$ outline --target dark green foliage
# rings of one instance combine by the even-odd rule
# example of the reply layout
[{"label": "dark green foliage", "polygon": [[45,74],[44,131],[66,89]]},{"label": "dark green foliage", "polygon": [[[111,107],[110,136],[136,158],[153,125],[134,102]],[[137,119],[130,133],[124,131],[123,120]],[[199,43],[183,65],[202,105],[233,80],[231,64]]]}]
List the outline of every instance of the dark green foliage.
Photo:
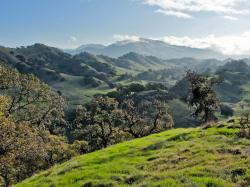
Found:
[{"label": "dark green foliage", "polygon": [[230,106],[223,104],[220,105],[221,115],[223,115],[227,117],[232,117],[234,115],[234,111]]},{"label": "dark green foliage", "polygon": [[108,97],[114,98],[120,103],[121,103],[127,98],[128,98],[132,97],[135,93],[145,91],[146,89],[146,87],[144,85],[136,83],[132,83],[132,84],[126,86],[120,85],[117,86],[117,90],[115,91],[113,91],[107,94]]},{"label": "dark green foliage", "polygon": [[173,99],[172,98],[169,93],[168,90],[163,84],[159,83],[147,83],[145,86],[141,84],[135,83],[131,83],[133,84],[125,85],[127,86],[118,85],[116,91],[113,91],[106,94],[109,97],[114,98],[120,103],[121,103],[126,99],[132,99],[137,103],[144,100],[151,101],[155,99],[158,100],[165,102],[171,99]]},{"label": "dark green foliage", "polygon": [[240,121],[241,129],[240,134],[239,132],[240,137],[244,137],[250,139],[250,112],[248,111],[246,112],[244,112],[241,116]]},{"label": "dark green foliage", "polygon": [[102,83],[102,81],[97,79],[98,78],[90,77],[85,77],[83,81],[85,83],[82,85],[88,85],[92,87],[97,87],[101,85]]},{"label": "dark green foliage", "polygon": [[131,99],[127,99],[121,104],[122,112],[124,120],[123,129],[123,130],[131,135],[135,138],[146,136],[150,134],[163,131],[172,128],[174,125],[172,118],[172,117],[168,112],[166,107],[163,102],[161,102],[157,100],[147,101],[149,100],[143,100],[137,103],[135,102]]},{"label": "dark green foliage", "polygon": [[[26,60],[24,56],[20,55],[16,55],[16,58],[22,62],[25,62]],[[12,54],[11,52],[10,54]]]},{"label": "dark green foliage", "polygon": [[0,52],[0,59],[9,65],[16,68],[23,73],[32,73],[39,77],[39,78],[47,83],[51,84],[54,82],[62,81],[63,77],[61,73],[73,76],[95,77],[100,79],[103,81],[108,81],[109,77],[116,75],[116,71],[110,64],[103,62],[103,60],[93,55],[86,53],[81,54],[76,56],[72,56],[58,49],[51,47],[46,46],[42,44],[36,44],[31,46],[13,49],[3,48]]},{"label": "dark green foliage", "polygon": [[173,81],[180,80],[184,74],[184,68],[178,67],[174,67],[172,68],[166,69],[154,70],[150,69],[141,73],[138,73],[135,77],[136,80],[142,80],[158,82],[163,83],[166,85],[172,85],[171,81]]},{"label": "dark green foliage", "polygon": [[79,107],[77,110],[77,114],[76,118],[74,122],[74,126],[83,130],[85,136],[85,140],[89,142],[89,143],[93,149],[105,148],[110,144],[119,141],[121,138],[120,134],[120,130],[118,127],[121,122],[121,118],[122,114],[118,107],[118,102],[113,99],[106,97],[96,97],[90,103],[87,108]]},{"label": "dark green foliage", "polygon": [[98,96],[91,101],[86,107],[79,107],[76,112],[76,118],[73,123],[72,130],[78,134],[76,138],[83,139],[89,142],[92,151],[93,150],[99,149],[115,143],[130,139],[135,138],[146,136],[153,133],[160,132],[167,129],[172,128],[173,124],[172,117],[168,112],[165,104],[159,101],[155,100],[151,101],[143,100],[136,104],[132,99],[127,99],[120,103],[113,98]]},{"label": "dark green foliage", "polygon": [[184,78],[185,79],[183,79],[179,81],[170,89],[170,93],[176,97],[182,100],[186,101],[189,93],[189,89],[190,85],[189,81]]},{"label": "dark green foliage", "polygon": [[192,115],[197,118],[201,115],[201,119],[205,121],[206,122],[212,120],[214,117],[214,112],[218,109],[219,105],[219,101],[217,98],[216,94],[213,89],[213,85],[217,84],[221,82],[219,79],[213,78],[195,73],[195,72],[188,71],[186,75],[186,80],[190,82],[190,91],[189,95],[188,102],[190,106],[194,107],[194,112]]},{"label": "dark green foliage", "polygon": [[220,77],[224,79],[224,80],[221,84],[217,85],[215,85],[215,90],[218,94],[219,97],[221,101],[226,102],[235,103],[240,102],[244,90],[243,90],[242,86],[249,83],[250,79],[250,69],[248,65],[243,61],[242,60],[236,61],[237,60],[232,60],[227,63],[223,66],[219,67],[218,69],[215,73],[215,75]]},{"label": "dark green foliage", "polygon": [[146,90],[168,90],[168,89],[164,84],[160,83],[153,83],[151,82],[145,85]]}]

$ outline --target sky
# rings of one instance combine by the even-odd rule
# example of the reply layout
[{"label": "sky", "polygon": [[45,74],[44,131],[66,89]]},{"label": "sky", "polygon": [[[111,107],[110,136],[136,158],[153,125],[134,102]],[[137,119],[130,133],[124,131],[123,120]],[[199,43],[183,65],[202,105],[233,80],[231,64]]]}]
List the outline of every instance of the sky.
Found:
[{"label": "sky", "polygon": [[182,45],[201,48],[215,48],[226,54],[250,54],[250,0],[0,0],[0,45],[12,47],[31,45],[35,43],[42,43],[61,48],[74,48],[80,45],[91,43],[109,44],[116,41],[123,40],[139,40],[139,38],[148,38],[161,40],[176,45]]}]

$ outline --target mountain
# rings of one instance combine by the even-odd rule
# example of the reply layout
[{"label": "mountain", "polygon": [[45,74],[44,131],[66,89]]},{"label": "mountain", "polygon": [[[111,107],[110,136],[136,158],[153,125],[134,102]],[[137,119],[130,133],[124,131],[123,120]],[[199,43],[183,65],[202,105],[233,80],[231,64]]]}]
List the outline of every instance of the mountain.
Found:
[{"label": "mountain", "polygon": [[214,58],[221,59],[225,57],[220,53],[211,49],[201,49],[188,47],[171,45],[162,41],[157,40],[145,39],[141,39],[138,41],[121,41],[111,44],[107,46],[97,45],[84,45],[74,50],[65,50],[72,54],[76,54],[82,52],[87,52],[95,54],[100,54],[116,58],[128,53],[133,52],[149,56],[154,56],[165,59],[180,58],[188,57],[202,59]]},{"label": "mountain", "polygon": [[105,47],[104,45],[96,44],[88,44],[86,45],[82,45],[76,49],[65,49],[64,51],[73,55],[78,54],[84,52],[96,51],[104,49]]},{"label": "mountain", "polygon": [[164,186],[181,187],[194,186],[215,187],[250,186],[250,158],[250,149],[249,151],[250,139],[238,138],[239,128],[238,120],[230,120],[230,121],[218,123],[211,126],[181,129],[175,129],[156,134],[111,146],[105,149],[74,158],[68,162],[55,166],[20,183],[14,186],[17,187],[50,186],[65,187],[71,186],[72,187],[105,187],[128,186]]}]

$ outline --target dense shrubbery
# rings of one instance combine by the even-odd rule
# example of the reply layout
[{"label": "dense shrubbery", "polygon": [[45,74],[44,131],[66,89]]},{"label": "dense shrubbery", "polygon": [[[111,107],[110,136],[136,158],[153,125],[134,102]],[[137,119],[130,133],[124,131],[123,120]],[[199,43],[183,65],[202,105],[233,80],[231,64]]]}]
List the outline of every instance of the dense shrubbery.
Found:
[{"label": "dense shrubbery", "polygon": [[53,125],[58,123],[62,123],[64,106],[65,106],[63,98],[53,91],[52,92],[51,88],[32,75],[21,74],[16,71],[9,68],[1,64],[0,69],[0,90],[1,94],[7,97],[9,101],[5,109],[5,116],[14,116],[13,120],[18,123],[27,122],[32,126],[36,126],[40,129],[47,129],[52,131]]},{"label": "dense shrubbery", "polygon": [[220,105],[221,115],[223,115],[227,117],[232,117],[234,115],[234,111],[230,106],[223,104]]},{"label": "dense shrubbery", "polygon": [[[64,115],[65,103],[59,92],[55,92],[48,86],[32,75],[22,74],[4,65],[0,65],[0,140],[0,184],[4,186],[8,186],[25,178],[40,170],[46,169],[57,163],[62,162],[76,155],[103,148],[115,143],[130,139],[144,136],[171,128],[174,124],[164,102],[155,99],[151,101],[143,99],[139,101],[134,100],[133,94],[151,89],[162,89],[163,85],[155,85],[151,84],[146,86],[135,84],[125,87],[120,87],[114,97],[102,96],[95,97],[92,101],[83,107],[79,106],[76,110],[74,116],[72,113],[66,119]],[[75,137],[69,137],[75,132]],[[72,140],[68,143],[67,138]]]},{"label": "dense shrubbery", "polygon": [[91,148],[93,150],[106,147],[111,144],[134,138],[142,137],[154,133],[163,131],[173,127],[173,121],[171,116],[168,112],[165,104],[159,101],[155,100],[151,102],[149,101],[143,101],[139,103],[135,103],[132,99],[127,99],[120,103],[113,98],[110,98],[106,96],[98,96],[92,100],[92,102],[85,107],[79,107],[76,111],[76,118],[73,124],[73,129],[78,132],[78,136],[83,138],[86,141],[88,141]]},{"label": "dense shrubbery", "polygon": [[45,169],[53,165],[53,164],[67,160],[77,152],[67,143],[65,138],[61,136],[57,136],[52,134],[58,134],[57,130],[65,123],[63,119],[64,99],[50,89],[50,88],[35,77],[31,75],[24,75],[1,64],[0,69],[0,93],[1,91],[0,100],[0,171],[1,185],[8,186],[27,177],[40,170]]},{"label": "dense shrubbery", "polygon": [[0,114],[0,176],[3,186],[8,186],[12,183],[14,183],[32,175],[33,173],[38,171],[49,167],[56,163],[64,161],[68,159],[75,154],[73,150],[70,146],[63,137],[56,136],[51,134],[46,130],[42,130],[27,121],[16,122],[15,116],[11,116],[7,113],[6,109],[10,103],[10,99],[5,96],[0,96],[0,101],[1,105]]},{"label": "dense shrubbery", "polygon": [[[75,118],[70,126],[70,135],[71,139],[83,140],[88,142],[90,150],[94,150],[106,147],[109,145],[126,140],[139,137],[146,136],[152,133],[163,131],[172,127],[174,123],[170,114],[169,113],[167,106],[163,99],[159,99],[162,93],[167,94],[162,89],[167,89],[161,84],[151,84],[143,85],[135,83],[125,86],[118,86],[117,90],[110,92],[106,95],[101,95],[97,96],[89,103],[83,106],[78,107],[75,112]],[[152,92],[153,90],[158,93]]]}]

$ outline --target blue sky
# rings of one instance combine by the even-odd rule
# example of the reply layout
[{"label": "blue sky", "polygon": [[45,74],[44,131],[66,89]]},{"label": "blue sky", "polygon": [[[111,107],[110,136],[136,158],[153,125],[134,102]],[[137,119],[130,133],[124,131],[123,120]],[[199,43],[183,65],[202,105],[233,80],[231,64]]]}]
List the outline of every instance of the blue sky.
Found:
[{"label": "blue sky", "polygon": [[247,36],[250,41],[250,3],[246,0],[181,0],[177,3],[173,0],[0,0],[0,45],[8,46],[12,47],[24,45],[28,45],[39,42],[62,48],[72,48],[82,44],[91,43],[98,43],[107,44],[116,40],[129,39],[131,36],[138,37],[161,39],[171,43],[205,47],[208,45],[218,45],[223,42],[229,40],[235,48],[242,44],[238,40],[245,41]]}]

